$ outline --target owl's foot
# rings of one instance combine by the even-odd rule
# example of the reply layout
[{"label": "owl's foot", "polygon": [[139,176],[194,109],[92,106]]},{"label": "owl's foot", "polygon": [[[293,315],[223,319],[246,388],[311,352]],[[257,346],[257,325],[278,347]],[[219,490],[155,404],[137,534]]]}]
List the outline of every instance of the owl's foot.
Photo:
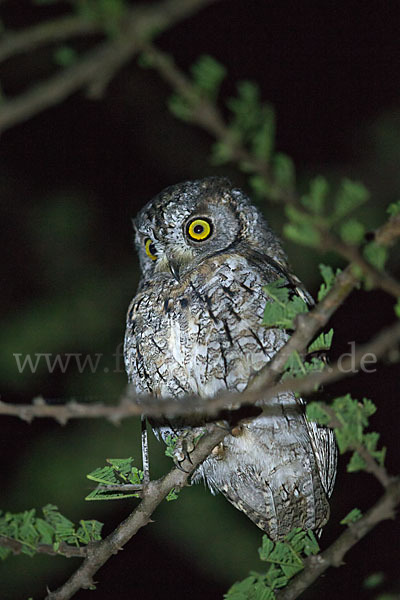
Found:
[{"label": "owl's foot", "polygon": [[206,432],[205,428],[201,427],[196,427],[198,428],[189,429],[183,432],[177,439],[175,448],[173,452],[173,459],[176,466],[182,471],[186,472],[181,465],[187,459],[192,465],[192,461],[190,455],[193,451],[197,443],[202,436]]}]

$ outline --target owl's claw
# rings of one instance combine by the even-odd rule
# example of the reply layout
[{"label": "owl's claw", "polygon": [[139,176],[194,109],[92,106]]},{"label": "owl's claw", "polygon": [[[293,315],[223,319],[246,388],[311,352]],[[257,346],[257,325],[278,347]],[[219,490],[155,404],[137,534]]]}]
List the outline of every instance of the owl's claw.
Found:
[{"label": "owl's claw", "polygon": [[187,473],[189,472],[185,470],[179,463],[180,462],[174,461],[175,463],[176,468],[177,468],[181,471],[185,473]]},{"label": "owl's claw", "polygon": [[177,440],[175,448],[173,454],[173,459],[176,466],[182,471],[187,472],[181,465],[185,460],[188,460],[190,464],[193,464],[190,454],[192,453],[199,438],[204,432],[204,428],[192,428],[194,429],[187,430],[182,433]]}]

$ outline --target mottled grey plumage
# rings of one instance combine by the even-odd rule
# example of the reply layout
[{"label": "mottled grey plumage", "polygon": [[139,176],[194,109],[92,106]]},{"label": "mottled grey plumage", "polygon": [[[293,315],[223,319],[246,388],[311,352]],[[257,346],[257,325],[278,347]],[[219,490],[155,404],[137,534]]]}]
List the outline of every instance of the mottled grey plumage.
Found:
[{"label": "mottled grey plumage", "polygon": [[[276,328],[266,328],[261,325],[265,303],[271,300],[262,289],[265,284],[283,276],[294,292],[309,298],[296,277],[290,274],[286,257],[279,240],[243,192],[234,188],[226,178],[208,178],[198,181],[182,183],[165,189],[142,209],[135,221],[136,243],[143,275],[138,291],[128,310],[125,344],[125,362],[129,379],[138,392],[150,393],[160,397],[176,397],[192,393],[209,397],[224,389],[243,392],[254,374],[268,362],[287,339],[287,332]],[[327,521],[329,510],[327,498],[332,491],[336,465],[336,448],[330,431],[310,423],[304,418],[303,403],[288,392],[269,402],[273,409],[243,423],[196,471],[192,479],[196,482],[204,478],[213,493],[222,492],[233,505],[244,512],[273,539],[280,539],[296,526],[317,530]],[[172,431],[191,432],[199,423],[181,421],[170,424],[160,419],[152,425],[163,438]]]}]

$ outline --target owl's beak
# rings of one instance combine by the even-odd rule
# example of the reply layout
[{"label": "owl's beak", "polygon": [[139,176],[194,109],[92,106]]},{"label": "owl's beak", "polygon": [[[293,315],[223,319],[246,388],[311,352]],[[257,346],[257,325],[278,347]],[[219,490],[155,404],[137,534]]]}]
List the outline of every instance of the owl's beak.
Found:
[{"label": "owl's beak", "polygon": [[168,262],[170,271],[173,276],[178,283],[180,282],[179,272],[179,268],[178,264],[175,260],[171,259]]}]

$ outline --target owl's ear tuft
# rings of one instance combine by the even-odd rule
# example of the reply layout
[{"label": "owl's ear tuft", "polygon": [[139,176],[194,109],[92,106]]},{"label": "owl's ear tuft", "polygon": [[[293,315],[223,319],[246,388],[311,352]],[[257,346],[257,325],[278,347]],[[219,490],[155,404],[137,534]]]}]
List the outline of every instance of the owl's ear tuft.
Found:
[{"label": "owl's ear tuft", "polygon": [[137,233],[136,219],[134,218],[131,219],[132,222],[132,226],[135,233]]}]

